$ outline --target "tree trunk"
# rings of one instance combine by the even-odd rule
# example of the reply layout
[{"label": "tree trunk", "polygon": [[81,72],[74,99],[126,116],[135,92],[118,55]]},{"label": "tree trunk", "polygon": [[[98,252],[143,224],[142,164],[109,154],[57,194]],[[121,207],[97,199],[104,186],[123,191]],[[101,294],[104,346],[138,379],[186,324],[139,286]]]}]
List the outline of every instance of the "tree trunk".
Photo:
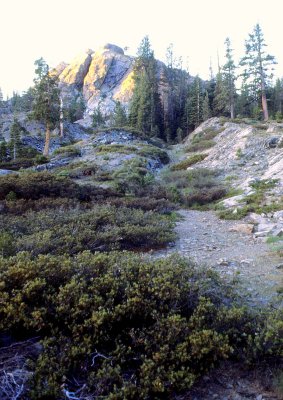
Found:
[{"label": "tree trunk", "polygon": [[63,138],[64,136],[64,128],[63,121],[64,117],[63,112],[63,100],[61,96],[60,98],[60,137]]},{"label": "tree trunk", "polygon": [[267,102],[266,95],[264,87],[262,90],[262,97],[261,95],[262,103],[262,107],[263,111],[264,121],[267,121],[269,118]]},{"label": "tree trunk", "polygon": [[50,125],[48,121],[46,125],[46,130],[45,143],[43,153],[44,156],[48,156],[49,152],[50,142]]},{"label": "tree trunk", "polygon": [[231,119],[234,119],[235,117],[234,103],[232,102],[230,107],[230,111]]}]

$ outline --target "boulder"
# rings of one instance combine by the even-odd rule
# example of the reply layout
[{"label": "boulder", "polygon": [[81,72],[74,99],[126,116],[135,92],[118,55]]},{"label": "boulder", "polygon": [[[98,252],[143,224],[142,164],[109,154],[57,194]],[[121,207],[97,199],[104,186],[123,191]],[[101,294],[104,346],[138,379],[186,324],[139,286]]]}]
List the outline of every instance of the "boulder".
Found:
[{"label": "boulder", "polygon": [[231,232],[236,232],[248,234],[252,234],[252,233],[254,229],[254,225],[252,224],[246,224],[242,223],[244,224],[238,224],[228,230]]}]

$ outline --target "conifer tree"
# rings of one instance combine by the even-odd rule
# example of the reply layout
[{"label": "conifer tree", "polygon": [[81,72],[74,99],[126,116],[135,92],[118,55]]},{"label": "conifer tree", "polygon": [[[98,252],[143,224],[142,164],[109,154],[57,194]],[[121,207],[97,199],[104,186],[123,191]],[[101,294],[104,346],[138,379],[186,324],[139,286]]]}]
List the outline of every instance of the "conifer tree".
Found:
[{"label": "conifer tree", "polygon": [[210,118],[211,116],[211,111],[210,107],[209,100],[208,92],[206,90],[203,102],[203,119],[204,121]]},{"label": "conifer tree", "polygon": [[5,140],[0,143],[0,162],[3,162],[7,160],[8,151],[6,142]]},{"label": "conifer tree", "polygon": [[262,31],[258,23],[254,28],[252,33],[249,35],[249,39],[245,43],[246,50],[245,55],[240,61],[240,65],[244,68],[243,77],[244,81],[249,87],[251,94],[256,98],[260,97],[264,121],[269,119],[266,91],[268,80],[271,76],[270,70],[272,65],[276,64],[275,57],[265,53],[265,49],[266,45],[264,39]]},{"label": "conifer tree", "polygon": [[151,136],[160,135],[163,130],[163,116],[160,98],[158,90],[157,71],[157,63],[154,57],[154,55],[147,35],[142,41],[138,51],[138,55],[134,67],[134,73],[135,87],[132,100],[130,105],[129,120],[130,125],[151,135]]},{"label": "conifer tree", "polygon": [[10,155],[15,161],[17,157],[18,158],[21,152],[21,144],[22,146],[21,139],[21,135],[23,130],[19,122],[15,117],[14,120],[11,126],[10,131],[10,140],[9,145]]},{"label": "conifer tree", "polygon": [[225,86],[226,86],[226,92],[228,96],[228,98],[229,110],[231,119],[235,119],[235,105],[236,89],[235,85],[236,77],[235,73],[236,67],[234,62],[232,53],[233,51],[231,47],[231,43],[229,38],[226,38],[225,42],[226,48],[226,62],[222,68]]},{"label": "conifer tree", "polygon": [[93,110],[92,121],[92,127],[96,129],[99,128],[103,127],[105,123],[105,118],[102,113],[101,110],[100,105],[98,105],[98,107]]},{"label": "conifer tree", "polygon": [[187,99],[185,104],[184,121],[184,125],[186,129],[188,134],[190,129],[195,129],[203,120],[203,91],[200,78],[197,75],[193,83],[189,89]]},{"label": "conifer tree", "polygon": [[127,125],[127,117],[125,109],[122,105],[120,101],[117,101],[113,112],[113,126],[118,127],[122,127]]},{"label": "conifer tree", "polygon": [[48,66],[42,57],[35,61],[36,68],[35,72],[37,76],[34,80],[35,85],[33,90],[34,96],[34,100],[31,118],[44,122],[46,127],[45,142],[43,153],[46,157],[49,153],[51,129],[54,124],[59,122],[60,114],[60,103],[58,83],[58,78],[55,76],[50,74]]},{"label": "conifer tree", "polygon": [[283,80],[278,78],[273,89],[272,99],[273,107],[273,112],[276,119],[282,119],[283,115],[283,109],[282,105],[283,99]]},{"label": "conifer tree", "polygon": [[216,76],[216,80],[214,96],[213,101],[213,114],[216,116],[224,115],[227,113],[228,103],[228,92],[227,87],[225,84],[223,75],[220,69]]}]

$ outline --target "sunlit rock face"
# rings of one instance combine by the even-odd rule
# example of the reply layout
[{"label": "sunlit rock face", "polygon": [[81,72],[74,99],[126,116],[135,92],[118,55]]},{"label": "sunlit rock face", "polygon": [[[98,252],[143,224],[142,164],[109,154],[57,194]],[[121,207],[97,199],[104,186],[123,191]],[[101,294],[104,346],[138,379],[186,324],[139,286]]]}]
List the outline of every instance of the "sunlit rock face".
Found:
[{"label": "sunlit rock face", "polygon": [[61,93],[65,102],[69,102],[72,99],[82,95],[86,104],[85,120],[86,126],[90,120],[89,116],[93,113],[93,110],[99,106],[103,114],[107,115],[112,112],[115,106],[115,102],[119,101],[127,108],[132,95],[134,86],[133,73],[133,57],[125,55],[123,49],[113,44],[107,44],[96,51],[88,50],[84,53],[78,56],[68,65],[61,63],[57,68],[60,84]]},{"label": "sunlit rock face", "polygon": [[[133,93],[134,85],[134,75],[133,71],[134,57],[125,54],[122,48],[112,44],[107,44],[95,51],[89,50],[78,56],[69,64],[62,63],[55,69],[59,77],[61,93],[65,104],[66,104],[81,96],[84,100],[86,105],[86,109],[83,120],[79,122],[86,127],[91,125],[93,110],[99,107],[102,113],[107,116],[113,111],[116,102],[120,101],[127,111]],[[166,109],[166,96],[168,92],[168,86],[164,74],[165,65],[158,60],[158,76],[161,99]]]}]

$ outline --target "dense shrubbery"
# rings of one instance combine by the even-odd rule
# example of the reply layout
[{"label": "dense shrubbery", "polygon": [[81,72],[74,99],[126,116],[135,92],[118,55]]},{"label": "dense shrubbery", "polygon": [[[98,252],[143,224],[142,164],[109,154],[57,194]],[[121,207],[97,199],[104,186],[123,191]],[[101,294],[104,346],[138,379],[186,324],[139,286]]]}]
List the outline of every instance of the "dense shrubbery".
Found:
[{"label": "dense shrubbery", "polygon": [[27,250],[34,255],[43,254],[75,254],[87,249],[92,251],[101,250],[144,248],[152,248],[163,245],[174,240],[173,223],[170,218],[151,211],[144,211],[137,209],[107,205],[93,205],[91,209],[87,210],[78,207],[69,209],[50,209],[35,212],[29,211],[20,216],[4,215],[0,223],[0,232],[10,235],[13,239],[14,251]]},{"label": "dense shrubbery", "polygon": [[62,256],[43,256],[33,259],[26,253],[19,254],[15,257],[1,260],[0,275],[1,281],[0,292],[0,329],[15,334],[42,335],[44,349],[35,365],[35,373],[32,379],[30,397],[34,399],[64,399],[63,389],[75,390],[85,385],[85,391],[106,399],[119,399],[174,398],[175,393],[188,389],[199,375],[203,373],[220,360],[230,356],[239,357],[243,354],[250,359],[264,355],[282,356],[282,333],[283,325],[280,315],[272,315],[269,320],[257,319],[244,308],[232,304],[231,288],[225,286],[214,273],[197,269],[187,261],[175,257],[153,261],[126,253],[94,254],[84,252],[76,257]]},{"label": "dense shrubbery", "polygon": [[28,168],[34,166],[36,163],[36,159],[34,158],[29,158],[31,159],[25,158],[17,158],[16,160],[12,160],[3,162],[0,163],[0,168],[2,169],[6,169],[16,171],[22,168]]},{"label": "dense shrubbery", "polygon": [[205,150],[214,146],[216,143],[213,139],[226,128],[221,127],[223,128],[217,129],[219,130],[211,129],[210,128],[203,131],[194,136],[188,147],[187,145],[186,151],[191,152],[200,151]]},{"label": "dense shrubbery", "polygon": [[226,193],[226,188],[218,181],[218,173],[219,172],[203,168],[199,168],[188,171],[175,171],[163,176],[163,179],[167,189],[167,197],[172,201],[176,201],[189,207],[202,206],[209,204],[224,197]]},{"label": "dense shrubbery", "polygon": [[16,174],[0,177],[0,200],[4,200],[10,193],[14,194],[15,199],[36,200],[45,197],[59,197],[74,198],[80,200],[89,200],[96,197],[102,196],[106,197],[117,194],[114,190],[108,189],[104,189],[92,186],[91,187],[85,186],[80,186],[67,177],[55,175],[48,172],[32,172],[28,173]]},{"label": "dense shrubbery", "polygon": [[167,152],[157,147],[149,145],[145,145],[140,149],[139,149],[137,154],[140,156],[147,158],[147,157],[156,159],[160,160],[160,162],[164,164],[168,164],[170,160]]},{"label": "dense shrubbery", "polygon": [[68,146],[63,146],[58,148],[54,151],[54,155],[61,155],[73,157],[79,156],[81,155],[81,151],[80,150],[77,146],[73,145],[66,145]]}]

